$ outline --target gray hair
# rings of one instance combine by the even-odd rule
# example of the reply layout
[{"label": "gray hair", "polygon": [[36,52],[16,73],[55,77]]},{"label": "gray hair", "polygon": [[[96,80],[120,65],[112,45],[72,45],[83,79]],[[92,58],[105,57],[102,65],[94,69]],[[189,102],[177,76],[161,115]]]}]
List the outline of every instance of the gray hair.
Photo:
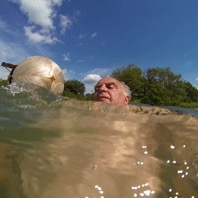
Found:
[{"label": "gray hair", "polygon": [[124,95],[129,97],[130,99],[131,97],[131,95],[132,93],[130,89],[125,83],[126,82],[120,81],[124,88]]}]

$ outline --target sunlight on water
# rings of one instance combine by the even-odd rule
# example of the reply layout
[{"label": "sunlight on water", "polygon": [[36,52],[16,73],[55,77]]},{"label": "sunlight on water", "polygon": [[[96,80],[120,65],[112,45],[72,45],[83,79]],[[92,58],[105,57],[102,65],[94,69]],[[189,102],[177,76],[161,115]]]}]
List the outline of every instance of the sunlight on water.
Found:
[{"label": "sunlight on water", "polygon": [[187,115],[179,115],[164,109],[133,106],[124,107],[88,101],[78,101],[65,98],[57,97],[45,90],[35,87],[20,85],[13,85],[13,87],[0,89],[0,162],[0,197],[11,198],[25,197],[32,198],[60,198],[67,197],[98,198],[151,197],[167,198],[186,197],[198,197],[198,133],[198,118]]}]

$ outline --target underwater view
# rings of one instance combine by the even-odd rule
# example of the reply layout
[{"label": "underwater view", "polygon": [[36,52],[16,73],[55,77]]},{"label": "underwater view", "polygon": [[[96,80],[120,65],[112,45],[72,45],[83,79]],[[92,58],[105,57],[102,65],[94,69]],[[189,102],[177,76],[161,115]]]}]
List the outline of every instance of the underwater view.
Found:
[{"label": "underwater view", "polygon": [[42,88],[31,85],[13,84],[9,86],[0,88],[0,197],[5,198],[119,198],[147,197],[166,198],[198,198],[198,109],[193,109],[165,109],[150,107],[143,107],[134,105],[122,106],[90,101],[79,101],[65,97],[57,96]]}]

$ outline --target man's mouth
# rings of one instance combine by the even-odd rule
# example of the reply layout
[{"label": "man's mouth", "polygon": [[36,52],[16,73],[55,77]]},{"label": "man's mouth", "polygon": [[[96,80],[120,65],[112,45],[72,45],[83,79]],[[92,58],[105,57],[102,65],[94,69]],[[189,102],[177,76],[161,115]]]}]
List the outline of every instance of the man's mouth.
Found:
[{"label": "man's mouth", "polygon": [[110,98],[105,96],[99,96],[98,99],[98,101],[109,102],[110,102]]}]

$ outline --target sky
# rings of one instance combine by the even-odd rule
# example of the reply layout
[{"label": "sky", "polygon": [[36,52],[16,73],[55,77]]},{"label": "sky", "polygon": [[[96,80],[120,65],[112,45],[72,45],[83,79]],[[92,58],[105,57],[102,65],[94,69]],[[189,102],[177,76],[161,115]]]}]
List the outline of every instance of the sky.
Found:
[{"label": "sky", "polygon": [[[184,80],[188,81],[194,86],[198,88],[198,0],[90,0],[1,0],[0,11],[0,61],[15,64],[19,63],[29,56],[47,56],[59,65],[64,74],[65,80],[78,80],[84,83],[86,87],[86,92],[92,92],[95,84],[101,77],[109,75],[117,69],[123,68],[131,64],[134,64],[141,68],[144,73],[149,67],[170,67],[175,74],[181,74]],[[0,67],[0,78],[6,79],[9,73],[5,68]]]}]

